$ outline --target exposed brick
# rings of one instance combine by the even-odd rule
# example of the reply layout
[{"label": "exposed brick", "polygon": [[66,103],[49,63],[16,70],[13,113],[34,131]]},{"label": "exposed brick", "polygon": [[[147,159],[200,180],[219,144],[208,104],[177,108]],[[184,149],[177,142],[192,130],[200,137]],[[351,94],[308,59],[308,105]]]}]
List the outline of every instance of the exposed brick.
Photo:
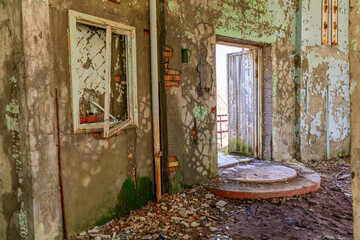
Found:
[{"label": "exposed brick", "polygon": [[180,76],[178,75],[174,75],[173,78],[173,80],[178,81],[180,81]]},{"label": "exposed brick", "polygon": [[165,84],[166,87],[179,87],[180,86],[179,82],[171,81],[166,81]]},{"label": "exposed brick", "polygon": [[172,75],[165,75],[164,78],[165,81],[172,81],[174,76]]},{"label": "exposed brick", "polygon": [[165,47],[164,49],[165,51],[169,51],[172,52],[173,50],[173,49],[169,47]]},{"label": "exposed brick", "polygon": [[163,54],[164,57],[172,57],[173,56],[173,52],[164,51]]},{"label": "exposed brick", "polygon": [[121,135],[125,135],[125,131],[123,130],[119,130],[118,133],[117,131],[115,135],[117,136]]},{"label": "exposed brick", "polygon": [[169,63],[169,58],[166,57],[164,60],[165,63]]},{"label": "exposed brick", "polygon": [[176,157],[175,156],[171,156],[167,158],[169,159],[167,160],[172,161],[176,161]]},{"label": "exposed brick", "polygon": [[101,138],[103,135],[103,133],[101,132],[94,132],[93,135],[94,138]]},{"label": "exposed brick", "polygon": [[164,63],[164,68],[167,69],[168,67],[168,63]]},{"label": "exposed brick", "polygon": [[168,74],[174,75],[178,75],[181,73],[179,71],[170,69],[168,72]]},{"label": "exposed brick", "polygon": [[177,171],[178,169],[178,167],[170,167],[172,168],[168,168],[165,170],[169,173],[172,173]]}]

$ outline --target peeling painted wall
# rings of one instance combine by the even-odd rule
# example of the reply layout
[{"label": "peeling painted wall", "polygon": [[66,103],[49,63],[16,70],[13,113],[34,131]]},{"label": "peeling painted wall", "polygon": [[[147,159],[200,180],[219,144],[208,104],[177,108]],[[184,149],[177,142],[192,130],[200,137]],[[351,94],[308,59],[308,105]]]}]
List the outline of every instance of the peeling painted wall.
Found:
[{"label": "peeling painted wall", "polygon": [[[144,34],[144,30],[149,30],[148,19],[148,0],[134,1],[122,1],[118,4],[100,0],[95,1],[77,0],[69,1],[51,0],[50,5],[50,17],[51,43],[54,50],[53,57],[54,73],[57,77],[52,83],[54,91],[55,86],[59,89],[60,111],[60,130],[63,170],[65,209],[68,232],[72,235],[91,227],[101,218],[110,216],[117,200],[117,196],[125,179],[134,175],[153,177],[152,119],[151,114],[150,47],[150,40],[148,35]],[[70,86],[68,42],[67,29],[67,13],[68,9],[119,22],[136,27],[138,91],[139,127],[135,129],[125,130],[124,134],[108,139],[95,139],[92,134],[85,134],[73,135],[72,130],[71,101]]]},{"label": "peeling painted wall", "polygon": [[23,109],[23,129],[28,141],[22,148],[22,152],[31,166],[32,179],[31,179],[33,195],[32,196],[32,202],[34,225],[34,239],[60,239],[61,235],[61,228],[59,194],[58,190],[59,186],[57,175],[58,173],[56,139],[56,124],[54,98],[54,82],[55,76],[53,70],[53,52],[50,43],[50,10],[47,2],[39,1],[22,1],[23,38],[25,77],[23,82],[19,83],[24,90],[22,96],[21,105]]},{"label": "peeling painted wall", "polygon": [[[192,184],[200,181],[208,175],[201,171],[207,167],[215,175],[217,158],[216,147],[211,140],[216,139],[215,118],[210,110],[215,106],[216,96],[214,55],[215,35],[219,35],[271,45],[272,53],[265,57],[272,62],[263,72],[272,71],[270,82],[272,91],[271,121],[266,120],[271,126],[272,137],[264,136],[264,155],[272,154],[271,158],[276,161],[295,159],[305,161],[312,159],[319,160],[327,157],[326,124],[328,123],[330,157],[349,155],[350,131],[349,64],[348,57],[349,44],[347,31],[349,6],[346,0],[339,1],[339,46],[321,46],[321,1],[312,0],[292,1],[265,0],[251,1],[247,0],[237,1],[211,1],[191,0],[179,2],[174,0],[167,0],[159,6],[164,15],[163,44],[175,50],[169,64],[170,68],[180,70],[181,74],[180,88],[166,89],[163,99],[166,103],[166,123],[162,126],[168,129],[164,137],[168,143],[164,151],[168,157],[175,156],[180,162],[182,175],[172,182],[172,186],[177,186],[179,181],[185,184]],[[206,62],[209,74],[202,80],[198,70],[201,62],[201,56],[206,56]],[[199,124],[196,115],[196,106],[201,106],[208,110],[204,121]],[[181,47],[189,50],[189,63],[181,63]],[[326,103],[325,96],[329,85],[329,118],[326,122]],[[199,96],[197,89],[200,83],[210,90]],[[192,133],[195,128],[198,141],[194,144]],[[172,180],[177,173],[172,173],[166,177]],[[265,146],[272,146],[271,152]]]},{"label": "peeling painted wall", "polygon": [[[169,156],[176,156],[182,166],[179,170],[182,177],[176,177],[176,173],[170,173],[169,179],[176,178],[168,189],[173,190],[178,184],[194,184],[209,176],[217,175],[216,120],[216,97],[215,74],[215,53],[216,35],[220,35],[255,41],[265,44],[274,44],[275,46],[270,54],[274,73],[273,87],[273,106],[272,151],[276,159],[291,159],[294,154],[294,114],[295,108],[293,71],[294,33],[294,24],[295,6],[293,1],[221,1],[200,1],[191,0],[183,1],[167,0],[159,9],[165,11],[164,24],[164,45],[174,49],[174,54],[169,63],[170,67],[181,71],[180,88],[171,88],[163,98],[167,105],[166,112],[167,116],[166,123],[167,132],[165,138],[169,141],[164,152]],[[189,63],[181,63],[181,48],[189,49]],[[196,115],[199,105],[206,110],[204,120],[199,121]],[[201,65],[201,56],[205,56],[206,60],[202,67],[207,70],[203,80],[198,69]],[[207,91],[199,95],[197,89],[201,83]],[[196,134],[196,142],[192,141],[194,129]],[[270,141],[271,137],[266,137]]]},{"label": "peeling painted wall", "polygon": [[31,182],[29,170],[29,165],[22,151],[22,146],[26,145],[24,139],[24,125],[22,121],[23,108],[20,103],[21,102],[22,90],[20,84],[23,80],[23,62],[22,41],[21,10],[21,1],[15,0],[9,0],[0,4],[0,42],[2,47],[0,49],[0,113],[2,121],[0,123],[0,239],[31,239],[33,235],[33,226],[31,194],[29,187]]},{"label": "peeling painted wall", "polygon": [[[152,176],[152,139],[150,87],[149,38],[143,33],[144,29],[148,29],[147,20],[148,16],[147,1],[142,1],[133,6],[133,2],[123,2],[119,5],[98,1],[94,2],[84,1],[67,1],[66,5],[57,1],[52,1],[51,21],[54,26],[61,23],[60,31],[52,32],[52,38],[55,48],[60,50],[56,51],[55,70],[56,75],[64,77],[57,81],[60,91],[60,109],[62,156],[64,164],[63,170],[65,203],[69,233],[73,234],[90,227],[99,219],[110,214],[116,202],[116,197],[124,180],[128,177],[128,170],[130,161],[128,153],[132,153],[131,158],[136,158],[136,174],[143,176]],[[71,134],[71,113],[68,109],[70,102],[70,86],[68,68],[67,38],[66,34],[67,24],[67,8],[124,23],[137,27],[137,37],[138,65],[142,66],[138,72],[139,119],[140,125],[136,131],[126,131],[127,136],[123,135],[107,140],[95,140],[91,134],[75,135]],[[99,7],[104,8],[102,12],[96,11]],[[127,141],[132,137],[135,141]]]},{"label": "peeling painted wall", "polygon": [[[59,206],[55,98],[55,88],[59,88],[61,153],[62,157],[66,221],[69,234],[74,234],[90,227],[98,220],[110,214],[116,203],[116,197],[124,180],[135,175],[153,176],[150,64],[148,0],[121,1],[120,5],[105,1],[67,0],[30,1],[11,0],[0,5],[2,12],[7,13],[0,16],[0,40],[3,47],[0,51],[0,112],[4,119],[0,125],[0,238],[17,239],[61,239],[61,214]],[[348,59],[349,43],[347,30],[349,6],[347,0],[339,0],[339,46],[321,46],[321,8],[319,0],[235,0],[160,0],[159,5],[159,20],[160,50],[163,76],[171,79],[161,79],[161,113],[163,162],[163,191],[180,192],[185,185],[192,185],[217,174],[215,54],[216,35],[255,41],[267,47],[264,56],[264,90],[267,94],[263,105],[265,114],[264,123],[272,123],[264,129],[264,157],[278,161],[295,159],[306,161],[313,159],[318,160],[326,157],[326,137],[329,136],[330,156],[345,155],[349,153],[350,132],[350,98],[353,103],[359,102],[358,63],[358,37],[360,30],[357,18],[359,11],[360,2],[353,0],[351,33],[350,64]],[[125,131],[123,135],[108,139],[96,139],[90,134],[73,135],[72,128],[67,13],[68,8],[74,10],[134,26],[137,30],[138,97],[139,107],[139,128]],[[352,149],[354,180],[355,224],[359,224],[359,169],[358,128],[359,109],[353,104],[352,111]],[[189,53],[188,62],[182,63],[181,49],[187,49]],[[329,108],[327,121],[326,94],[329,86]],[[353,66],[352,75],[349,79],[349,66]],[[329,127],[328,135],[325,130],[328,123]],[[12,202],[4,208],[4,202]]]},{"label": "peeling painted wall", "polygon": [[[116,198],[125,179],[138,176],[153,176],[150,62],[149,36],[143,32],[148,30],[148,0],[124,1],[118,4],[100,0],[96,1],[77,0],[71,1],[50,0],[46,1],[28,1],[12,0],[0,4],[1,13],[0,18],[0,40],[2,44],[0,63],[0,112],[3,117],[0,126],[0,239],[63,239],[59,193],[55,93],[56,87],[59,91],[60,141],[62,161],[65,207],[68,235],[72,235],[89,228],[102,218],[110,215],[116,204]],[[139,128],[126,130],[121,135],[108,139],[95,139],[92,134],[73,135],[72,130],[68,33],[68,21],[67,14],[70,9],[134,26],[137,30],[137,45],[138,85]]]},{"label": "peeling painted wall", "polygon": [[[300,9],[302,19],[300,23],[301,27],[301,76],[297,93],[297,102],[300,106],[300,125],[298,129],[300,132],[300,144],[301,158],[303,161],[323,159],[327,157],[327,137],[329,142],[330,157],[335,157],[349,154],[350,135],[350,111],[349,76],[349,42],[348,38],[349,4],[348,0],[342,0],[338,2],[339,24],[339,42],[337,46],[325,45],[321,45],[321,1],[307,0],[302,2]],[[329,88],[328,108],[327,111],[327,88]],[[329,128],[328,133],[326,129],[327,123]]]},{"label": "peeling painted wall", "polygon": [[350,88],[351,110],[351,152],[352,164],[351,168],[353,181],[352,184],[353,206],[354,226],[354,239],[360,239],[360,71],[359,67],[360,63],[360,52],[357,47],[360,40],[360,0],[350,0],[350,18],[349,37],[351,45],[350,50]]}]

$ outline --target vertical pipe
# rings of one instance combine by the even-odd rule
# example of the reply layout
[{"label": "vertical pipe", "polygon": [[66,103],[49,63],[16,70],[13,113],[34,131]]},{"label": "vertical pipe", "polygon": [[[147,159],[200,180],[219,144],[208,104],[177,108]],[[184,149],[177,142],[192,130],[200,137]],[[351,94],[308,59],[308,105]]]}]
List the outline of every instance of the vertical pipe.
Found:
[{"label": "vertical pipe", "polygon": [[149,0],[150,22],[150,32],[151,54],[151,69],[152,91],[152,103],[153,125],[153,134],[154,148],[155,170],[155,182],[156,200],[159,201],[161,200],[161,162],[160,139],[160,132],[159,109],[159,90],[158,81],[159,77],[158,66],[158,51],[157,28],[157,5],[156,0]]},{"label": "vertical pipe", "polygon": [[322,44],[328,44],[329,40],[329,1],[331,0],[322,0]]},{"label": "vertical pipe", "polygon": [[67,232],[66,223],[65,212],[64,199],[63,188],[62,173],[61,154],[60,135],[60,131],[59,112],[59,103],[58,90],[56,87],[56,109],[57,129],[57,140],[58,160],[58,175],[59,181],[60,201],[61,205],[62,221],[63,229],[64,239],[67,240]]},{"label": "vertical pipe", "polygon": [[263,138],[262,132],[263,134],[263,52],[262,48],[258,48],[260,49],[257,49],[258,53],[258,60],[257,64],[258,68],[257,86],[257,128],[258,136],[257,140],[258,156],[256,156],[260,159],[263,159]]},{"label": "vertical pipe", "polygon": [[112,30],[110,26],[106,26],[106,57],[105,61],[106,67],[105,78],[106,82],[105,89],[106,89],[105,96],[105,104],[104,109],[105,107],[104,116],[104,130],[103,137],[105,138],[109,137],[109,128],[110,120],[109,122],[110,102],[111,81],[111,50]]},{"label": "vertical pipe", "polygon": [[332,31],[331,44],[334,45],[338,45],[338,0],[332,0],[331,12],[331,21]]},{"label": "vertical pipe", "polygon": [[330,102],[329,98],[330,98],[329,86],[327,87],[326,98],[326,147],[327,159],[330,159],[330,136],[329,121],[330,115],[329,102]]}]

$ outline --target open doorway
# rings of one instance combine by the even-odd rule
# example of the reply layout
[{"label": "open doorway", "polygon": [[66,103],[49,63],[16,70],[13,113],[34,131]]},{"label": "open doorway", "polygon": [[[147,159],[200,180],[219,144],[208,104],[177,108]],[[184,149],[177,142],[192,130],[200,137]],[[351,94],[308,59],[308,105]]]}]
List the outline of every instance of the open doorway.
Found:
[{"label": "open doorway", "polygon": [[217,119],[218,159],[219,167],[228,166],[239,162],[248,161],[254,158],[259,158],[259,151],[261,138],[260,119],[260,102],[259,57],[261,54],[259,47],[244,46],[222,42],[218,42],[216,46],[216,64],[217,98]]}]

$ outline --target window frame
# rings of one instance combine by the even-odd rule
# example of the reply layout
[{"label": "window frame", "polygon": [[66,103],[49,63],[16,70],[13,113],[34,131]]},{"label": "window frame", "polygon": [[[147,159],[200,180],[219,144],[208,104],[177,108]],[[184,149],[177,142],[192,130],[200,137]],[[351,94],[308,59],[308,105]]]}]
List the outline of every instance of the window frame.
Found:
[{"label": "window frame", "polygon": [[[138,126],[138,114],[137,91],[137,78],[136,55],[136,28],[125,24],[78,12],[69,9],[68,17],[69,60],[71,85],[72,107],[73,133],[75,134],[93,132],[103,132],[102,136],[105,138],[113,136],[119,131],[126,128]],[[79,90],[80,82],[77,76],[76,71],[77,59],[76,54],[77,50],[76,27],[77,23],[80,23],[96,27],[102,28],[106,30],[106,67],[105,74],[106,84],[105,91],[104,122],[98,123],[86,123],[80,124],[79,99]],[[126,76],[128,117],[125,121],[117,122],[110,122],[109,117],[111,95],[111,57],[112,35],[113,33],[126,36],[126,66],[127,72]]]}]

